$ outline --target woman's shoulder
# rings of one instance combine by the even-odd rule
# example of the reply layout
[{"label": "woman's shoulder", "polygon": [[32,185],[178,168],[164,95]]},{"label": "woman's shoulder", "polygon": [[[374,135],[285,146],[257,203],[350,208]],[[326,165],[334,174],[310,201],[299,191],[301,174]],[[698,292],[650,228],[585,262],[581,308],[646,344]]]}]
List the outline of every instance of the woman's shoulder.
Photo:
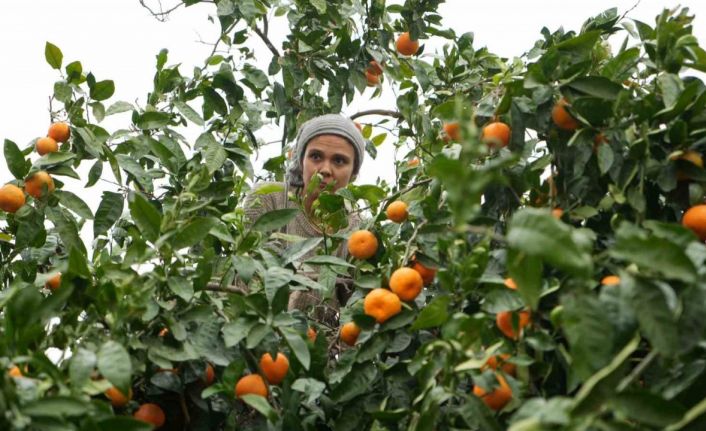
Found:
[{"label": "woman's shoulder", "polygon": [[247,216],[253,221],[266,212],[285,207],[287,201],[285,184],[281,182],[260,182],[255,184],[247,195],[243,204]]}]

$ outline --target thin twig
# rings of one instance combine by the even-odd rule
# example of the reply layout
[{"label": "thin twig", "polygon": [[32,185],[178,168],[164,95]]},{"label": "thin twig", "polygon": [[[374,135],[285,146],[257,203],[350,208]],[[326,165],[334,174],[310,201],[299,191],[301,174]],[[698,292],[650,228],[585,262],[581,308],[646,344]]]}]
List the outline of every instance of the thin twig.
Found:
[{"label": "thin twig", "polygon": [[396,111],[380,109],[373,109],[371,110],[361,111],[350,116],[352,120],[363,116],[374,115],[378,115],[387,116],[395,118],[403,118],[403,116],[400,112]]},{"label": "thin twig", "polygon": [[622,15],[620,17],[618,20],[618,22],[622,21],[627,15],[627,14],[631,12],[636,8],[638,7],[641,2],[641,0],[638,0],[635,4]]},{"label": "thin twig", "polygon": [[140,5],[141,5],[150,12],[152,16],[161,22],[165,22],[168,15],[180,7],[185,3],[179,2],[177,5],[166,11],[162,10],[161,1],[160,4],[160,12],[153,11],[150,7],[146,5],[144,0],[139,0]]},{"label": "thin twig", "polygon": [[631,383],[635,381],[657,356],[658,355],[656,350],[651,350],[632,371],[629,375],[620,382],[616,389],[618,393],[619,393],[626,389]]}]

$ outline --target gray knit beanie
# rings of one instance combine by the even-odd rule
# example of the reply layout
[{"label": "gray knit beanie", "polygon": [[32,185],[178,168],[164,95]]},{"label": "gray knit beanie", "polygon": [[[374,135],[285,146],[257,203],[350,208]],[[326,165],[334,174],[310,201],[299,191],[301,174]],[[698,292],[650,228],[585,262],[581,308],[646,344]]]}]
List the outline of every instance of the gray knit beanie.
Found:
[{"label": "gray knit beanie", "polygon": [[311,139],[317,136],[324,135],[336,135],[346,139],[353,146],[355,153],[355,157],[353,175],[357,175],[359,171],[364,157],[365,145],[365,141],[361,133],[357,128],[352,120],[339,114],[327,114],[321,116],[315,117],[307,121],[300,127],[296,141],[296,146],[292,154],[292,160],[287,172],[286,179],[289,185],[295,187],[303,187],[304,183],[303,178],[303,158],[307,145]]}]

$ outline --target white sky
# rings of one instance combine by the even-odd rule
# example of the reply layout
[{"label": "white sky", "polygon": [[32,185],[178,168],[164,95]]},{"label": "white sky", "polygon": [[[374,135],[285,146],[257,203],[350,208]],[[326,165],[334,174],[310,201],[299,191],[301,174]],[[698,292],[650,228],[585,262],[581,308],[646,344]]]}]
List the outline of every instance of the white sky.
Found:
[{"label": "white sky", "polygon": [[[98,80],[113,79],[117,91],[105,106],[119,100],[144,102],[152,81],[156,54],[163,48],[169,49],[169,64],[181,63],[182,74],[187,75],[206,58],[212,48],[199,41],[211,42],[217,37],[218,25],[207,21],[209,13],[215,14],[213,5],[200,5],[176,11],[166,23],[158,22],[135,0],[1,0],[0,10],[0,140],[11,139],[24,149],[32,139],[45,135],[49,122],[48,101],[58,74],[46,64],[44,57],[44,42],[49,41],[60,47],[64,55],[64,65],[71,61],[81,60],[84,71],[91,71]],[[459,34],[468,31],[475,32],[475,48],[486,46],[493,52],[508,57],[519,55],[531,47],[544,25],[552,31],[561,26],[568,30],[578,30],[585,19],[617,5],[620,14],[635,4],[633,0],[592,1],[542,0],[500,0],[490,1],[448,0],[439,10],[445,25],[452,28]],[[695,16],[695,35],[703,44],[706,40],[706,2],[695,0],[643,0],[628,16],[653,24],[654,18],[665,7],[688,6]],[[374,161],[367,159],[359,183],[373,183],[378,176],[394,181],[392,144],[388,141],[379,148],[379,158]],[[114,189],[110,184],[102,183],[84,191],[81,183],[61,177],[67,188],[82,196],[93,210],[97,208],[102,190]],[[381,99],[367,100],[372,91],[368,89],[355,105],[344,113],[349,115],[363,109],[379,108],[394,109],[394,97],[388,90]],[[110,132],[129,125],[129,112],[109,118],[103,125]],[[0,150],[0,185],[12,179]],[[253,43],[263,51],[261,69],[265,69],[271,56],[254,34]],[[279,133],[261,131],[258,137],[267,140],[279,137]],[[92,228],[88,222],[81,234],[90,242]],[[269,34],[277,47],[278,29],[274,26]],[[85,175],[92,162],[88,161],[79,171]],[[433,52],[430,48],[439,44],[430,39],[426,52]],[[261,155],[260,163],[272,155]],[[156,0],[148,0],[147,4],[156,5]],[[279,145],[272,145],[272,150],[277,151]]]}]

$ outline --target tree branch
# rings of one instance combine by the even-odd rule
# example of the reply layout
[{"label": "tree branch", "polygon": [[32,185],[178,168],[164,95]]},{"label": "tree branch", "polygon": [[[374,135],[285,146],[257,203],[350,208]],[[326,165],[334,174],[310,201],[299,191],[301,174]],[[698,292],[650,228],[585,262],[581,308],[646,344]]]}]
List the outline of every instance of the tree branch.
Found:
[{"label": "tree branch", "polygon": [[263,41],[268,48],[272,53],[273,55],[277,57],[281,57],[280,53],[279,52],[275,46],[274,46],[265,33],[260,30],[257,26],[253,26],[253,28],[255,32]]},{"label": "tree branch", "polygon": [[165,11],[163,9],[160,0],[159,4],[160,12],[156,12],[149,7],[145,4],[145,0],[139,0],[140,5],[149,11],[152,16],[161,22],[166,22],[167,16],[174,11],[183,5],[184,3],[180,2],[175,6]]},{"label": "tree branch", "polygon": [[351,120],[364,116],[371,115],[376,115],[389,116],[395,118],[403,118],[402,114],[397,111],[378,109],[373,109],[371,110],[361,111],[350,116]]}]

